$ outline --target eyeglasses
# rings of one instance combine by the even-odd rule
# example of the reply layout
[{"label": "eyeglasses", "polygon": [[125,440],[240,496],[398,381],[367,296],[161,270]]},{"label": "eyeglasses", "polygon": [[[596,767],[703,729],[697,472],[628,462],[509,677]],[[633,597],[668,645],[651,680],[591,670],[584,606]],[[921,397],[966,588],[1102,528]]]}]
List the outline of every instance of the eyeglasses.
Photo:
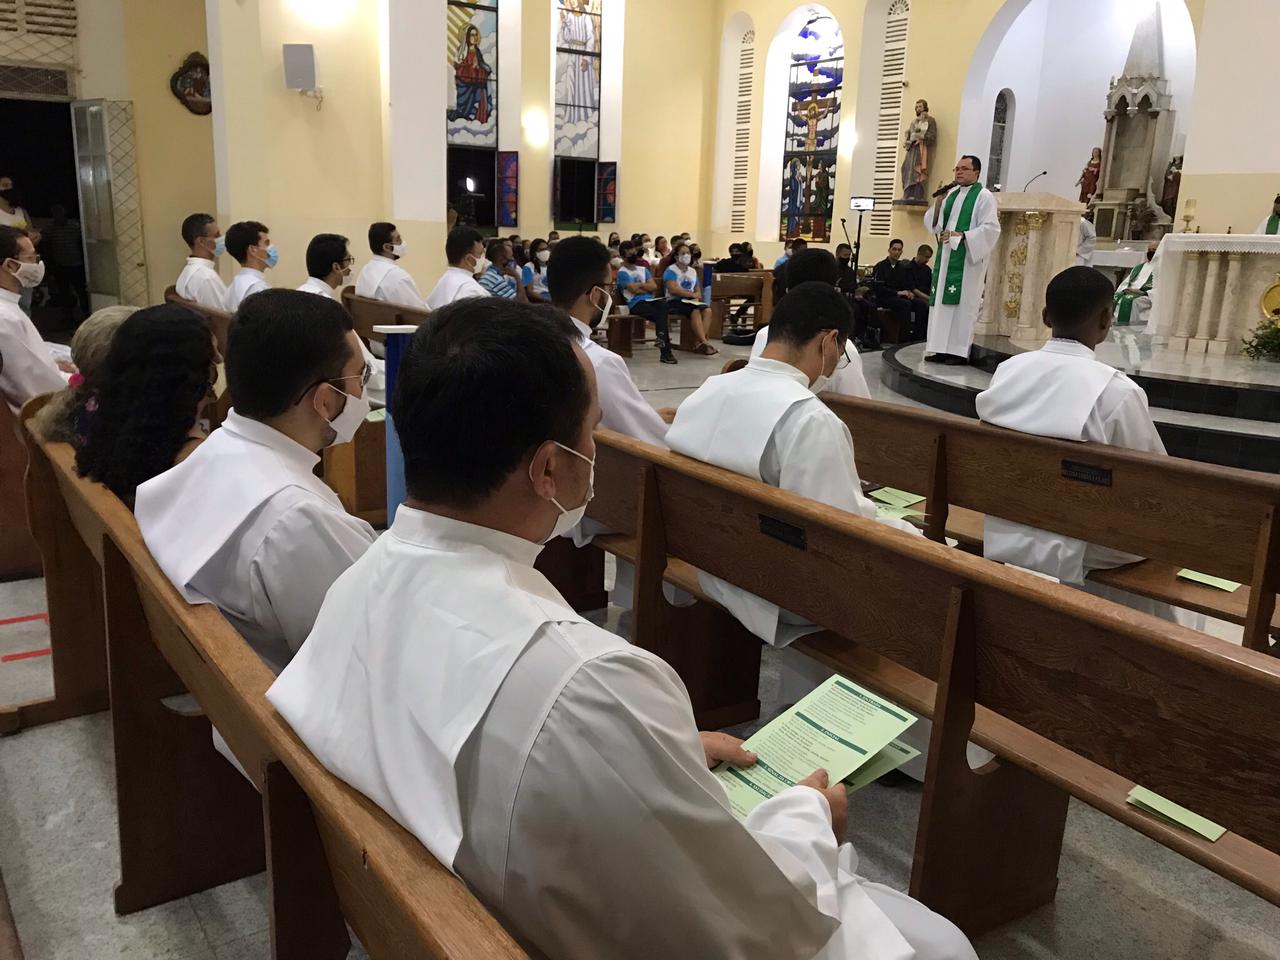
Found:
[{"label": "eyeglasses", "polygon": [[326,381],[320,381],[331,383],[335,381],[342,381],[359,378],[360,379],[362,388],[368,385],[373,373],[373,366],[366,360],[360,374],[330,378]]},{"label": "eyeglasses", "polygon": [[848,344],[847,339],[838,339],[837,342],[840,352],[835,368],[837,371],[847,368],[852,362],[847,349]]}]

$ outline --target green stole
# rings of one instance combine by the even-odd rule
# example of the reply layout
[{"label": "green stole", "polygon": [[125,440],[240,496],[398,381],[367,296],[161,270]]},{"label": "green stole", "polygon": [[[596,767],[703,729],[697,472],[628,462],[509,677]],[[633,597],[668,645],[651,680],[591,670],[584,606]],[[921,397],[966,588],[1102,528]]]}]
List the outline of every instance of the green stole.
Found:
[{"label": "green stole", "polygon": [[1280,215],[1273,213],[1268,219],[1265,231],[1265,235],[1277,235],[1280,231]]},{"label": "green stole", "polygon": [[[963,238],[949,257],[941,304],[946,305],[959,305],[962,293],[966,254],[966,242]],[[983,187],[981,183],[976,182],[969,187],[953,232],[965,232],[970,229],[975,206]],[[933,271],[933,284],[930,300],[931,305],[937,305],[939,283],[942,278],[940,268],[944,245],[939,243]],[[945,229],[957,198],[961,191],[956,189],[947,197],[943,210],[941,226]]]},{"label": "green stole", "polygon": [[[1113,304],[1115,308],[1115,324],[1120,325],[1130,325],[1133,304],[1139,294],[1127,294],[1120,292],[1128,288],[1147,264],[1143,262],[1134,266],[1127,277],[1125,283],[1113,296]],[[1149,293],[1153,286],[1154,276],[1153,271],[1141,289],[1141,293]]]}]

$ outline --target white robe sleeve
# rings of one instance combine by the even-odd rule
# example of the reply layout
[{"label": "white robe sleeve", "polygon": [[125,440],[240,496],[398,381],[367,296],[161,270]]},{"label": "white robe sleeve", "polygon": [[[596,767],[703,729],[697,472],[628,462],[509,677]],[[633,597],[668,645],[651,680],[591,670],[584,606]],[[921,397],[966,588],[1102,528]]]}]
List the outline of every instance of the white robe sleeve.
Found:
[{"label": "white robe sleeve", "polygon": [[378,288],[382,295],[381,299],[394,303],[423,310],[427,309],[426,300],[421,294],[412,277],[408,272],[402,269],[387,271],[389,272]]},{"label": "white robe sleeve", "polygon": [[[816,791],[793,807],[788,799],[772,818],[765,803],[748,828],[733,818],[718,780],[708,771],[686,692],[669,665],[642,651],[616,651],[590,660],[575,672],[556,699],[529,753],[512,810],[510,847],[503,909],[521,930],[541,931],[537,946],[550,957],[609,957],[621,960],[720,958],[727,960],[809,960],[826,944],[839,924],[818,907],[836,898],[835,845],[829,822],[817,816],[826,803]],[[588,870],[581,859],[583,851],[594,851]]]},{"label": "white robe sleeve", "polygon": [[66,387],[67,382],[35,329],[24,316],[20,322],[25,325],[25,329],[15,329],[20,323],[7,317],[0,317],[0,356],[4,364],[0,372],[0,393],[16,413],[26,402],[39,395],[60,391]]},{"label": "white robe sleeve", "polygon": [[632,379],[622,358],[610,353],[596,367],[599,394],[602,410],[601,426],[665,449],[668,426],[641,394]]},{"label": "white robe sleeve", "polygon": [[878,521],[893,528],[917,535],[921,532],[908,521],[879,516],[874,502],[863,494],[854,456],[852,437],[847,427],[825,407],[814,409],[809,403],[794,406],[779,424],[769,442],[775,449],[781,469],[779,487],[839,509]]},{"label": "white robe sleeve", "polygon": [[[983,189],[976,202],[970,228],[964,234],[967,263],[976,265],[985,261],[995,249],[1001,233],[996,198],[988,191]],[[970,280],[966,276],[966,283]]]},{"label": "white robe sleeve", "polygon": [[[938,220],[935,220],[934,213],[936,200],[931,202],[924,216],[924,227],[930,234],[935,235],[941,232],[944,228],[939,221],[943,218],[941,210],[938,215]],[[945,208],[945,197],[944,199],[944,210]]]},{"label": "white robe sleeve", "polygon": [[329,587],[344,572],[371,546],[376,538],[372,529],[366,522],[313,499],[300,502],[283,513],[267,535],[251,563],[251,587],[255,621],[270,623],[272,613],[287,644],[295,654],[309,634]]}]

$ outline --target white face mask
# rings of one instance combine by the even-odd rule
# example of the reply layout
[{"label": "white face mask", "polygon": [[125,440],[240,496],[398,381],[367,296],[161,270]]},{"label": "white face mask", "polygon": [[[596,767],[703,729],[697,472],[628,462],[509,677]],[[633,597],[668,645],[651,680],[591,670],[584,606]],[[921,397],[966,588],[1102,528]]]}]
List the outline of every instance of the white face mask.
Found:
[{"label": "white face mask", "polygon": [[[32,263],[15,260],[7,261],[5,266],[12,275],[16,277],[23,288],[33,288],[39,286],[45,275],[45,265],[43,261]],[[19,264],[16,270],[9,268],[9,262]]]},{"label": "white face mask", "polygon": [[349,443],[371,410],[371,403],[366,396],[356,397],[342,391],[330,384],[325,384],[336,392],[346,397],[346,403],[342,411],[331,421],[327,421],[337,436],[328,446],[334,446]]},{"label": "white face mask", "polygon": [[392,256],[398,259],[403,257],[407,250],[407,243],[401,241],[400,243],[392,244],[391,247]]},{"label": "white face mask", "polygon": [[691,255],[686,253],[679,256],[677,261],[683,266],[688,266],[692,261]]},{"label": "white face mask", "polygon": [[[600,318],[602,321],[610,315],[613,303],[613,299],[606,289],[605,303],[601,309]],[[593,307],[595,304],[594,297],[593,295],[592,301]]]},{"label": "white face mask", "polygon": [[[810,386],[811,391],[816,395],[828,389],[834,380],[835,368],[833,368],[832,374],[828,375],[824,373],[820,374],[813,382]],[[841,354],[837,353],[836,362],[836,366],[838,369]],[[824,349],[823,364],[825,369],[825,351]],[[839,345],[837,340],[837,349]]]},{"label": "white face mask", "polygon": [[557,446],[571,454],[587,462],[590,468],[587,492],[581,505],[573,509],[567,509],[552,497],[551,503],[556,506],[560,513],[550,533],[542,542],[547,543],[557,537],[565,535],[575,528],[582,520],[588,505],[594,496],[594,476],[595,458],[589,458],[577,451],[557,441],[553,441]]},{"label": "white face mask", "polygon": [[621,267],[624,262],[622,258],[616,256],[611,259],[611,266],[616,269]]},{"label": "white face mask", "polygon": [[541,249],[536,256],[538,261],[544,264],[549,261],[551,253],[549,249]]},{"label": "white face mask", "polygon": [[491,261],[482,256],[476,260],[476,263],[473,272],[475,275],[479,275],[485,272],[490,265]]}]

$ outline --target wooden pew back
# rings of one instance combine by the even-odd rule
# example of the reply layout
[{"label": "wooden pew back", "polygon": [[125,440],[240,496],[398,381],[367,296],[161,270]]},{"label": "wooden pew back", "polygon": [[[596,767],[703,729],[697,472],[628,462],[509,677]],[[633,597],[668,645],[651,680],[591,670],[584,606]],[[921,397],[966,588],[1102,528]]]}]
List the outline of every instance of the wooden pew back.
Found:
[{"label": "wooden pew back", "polygon": [[356,295],[354,286],[347,286],[341,290],[341,301],[351,315],[357,335],[366,342],[382,338],[373,332],[373,326],[390,325],[406,325],[419,326],[431,314],[427,311]]},{"label": "wooden pew back", "polygon": [[165,292],[165,301],[185,306],[206,317],[214,334],[220,354],[226,358],[228,346],[228,334],[232,315],[220,310],[210,309],[192,301],[187,300],[178,295],[175,287],[171,286]]},{"label": "wooden pew back", "polygon": [[281,761],[310,800],[342,912],[374,957],[446,958],[522,958],[527,956],[458,879],[434,859],[418,841],[366,798],[328,773],[264,698],[274,676],[213,605],[190,606],[171,585],[146,548],[131,512],[104,487],[78,478],[64,453],[55,450],[50,454],[61,490],[77,503],[77,511],[90,513],[105,537],[103,548],[108,594],[127,588],[136,591],[153,642],[226,740],[257,788],[262,789],[267,761]]},{"label": "wooden pew back", "polygon": [[27,471],[28,457],[19,421],[4,398],[0,396],[0,503],[4,503],[8,515],[0,530],[0,581],[40,576],[41,557],[25,517],[17,505],[24,502],[24,479]]}]

